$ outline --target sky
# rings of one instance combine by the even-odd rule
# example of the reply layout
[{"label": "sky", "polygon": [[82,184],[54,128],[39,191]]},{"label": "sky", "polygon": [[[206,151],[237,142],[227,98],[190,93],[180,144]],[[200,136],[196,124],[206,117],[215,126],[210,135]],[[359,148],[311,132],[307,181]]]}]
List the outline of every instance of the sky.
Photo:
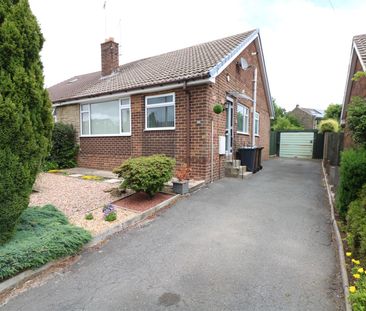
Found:
[{"label": "sky", "polygon": [[366,14],[366,1],[362,0],[228,0],[186,0],[182,1],[162,0],[135,0],[131,1],[111,0],[29,0],[31,8],[39,23],[46,40],[41,55],[44,67],[45,81],[47,87],[77,75],[100,70],[100,45],[106,38],[113,37],[120,45],[120,64],[236,34],[257,28],[260,32],[271,93],[279,105],[289,111],[297,105],[307,108],[325,109],[330,103],[342,103],[351,49],[352,36],[366,33],[364,18]]}]

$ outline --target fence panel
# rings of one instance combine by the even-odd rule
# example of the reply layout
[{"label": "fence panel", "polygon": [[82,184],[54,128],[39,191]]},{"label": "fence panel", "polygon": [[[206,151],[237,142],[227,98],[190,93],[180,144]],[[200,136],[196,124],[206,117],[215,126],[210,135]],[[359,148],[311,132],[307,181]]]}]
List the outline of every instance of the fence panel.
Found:
[{"label": "fence panel", "polygon": [[342,150],[343,152],[343,141],[344,133],[337,133],[327,132],[326,134],[325,132],[323,159],[327,161],[327,165],[328,164],[332,166],[339,166],[340,164],[340,155]]}]

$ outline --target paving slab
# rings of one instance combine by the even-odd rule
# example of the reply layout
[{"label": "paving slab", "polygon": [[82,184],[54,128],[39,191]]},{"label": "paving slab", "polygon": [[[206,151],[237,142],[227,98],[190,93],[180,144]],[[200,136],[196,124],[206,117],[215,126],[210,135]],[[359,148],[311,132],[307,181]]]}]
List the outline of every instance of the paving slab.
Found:
[{"label": "paving slab", "polygon": [[209,185],[162,213],[156,220],[122,234],[115,235],[109,242],[96,251],[82,254],[81,260],[40,287],[31,289],[10,301],[0,309],[5,311],[12,310],[36,311],[41,310],[223,310],[251,311],[304,310],[328,311],[343,310],[342,299],[337,296],[341,291],[340,276],[332,240],[329,211],[321,178],[321,164],[316,161],[275,159],[263,163],[264,168],[249,179],[224,179]]}]

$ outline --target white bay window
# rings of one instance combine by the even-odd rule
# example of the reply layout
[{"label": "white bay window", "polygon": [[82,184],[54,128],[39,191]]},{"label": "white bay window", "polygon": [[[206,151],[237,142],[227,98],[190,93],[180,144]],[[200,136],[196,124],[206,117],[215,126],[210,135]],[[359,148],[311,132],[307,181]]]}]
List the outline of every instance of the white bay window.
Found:
[{"label": "white bay window", "polygon": [[128,98],[123,99],[110,101],[97,103],[81,104],[80,112],[81,116],[81,136],[116,136],[131,135],[131,126],[130,99]]}]

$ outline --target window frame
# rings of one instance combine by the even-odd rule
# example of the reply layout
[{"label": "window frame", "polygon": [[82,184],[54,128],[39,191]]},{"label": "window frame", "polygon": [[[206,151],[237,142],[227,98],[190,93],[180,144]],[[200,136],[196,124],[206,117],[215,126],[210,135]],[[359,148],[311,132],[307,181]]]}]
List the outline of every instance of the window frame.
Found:
[{"label": "window frame", "polygon": [[[176,120],[176,107],[175,94],[174,92],[172,93],[166,93],[157,95],[145,96],[145,131],[150,131],[169,130],[175,130]],[[148,110],[149,108],[153,108],[170,107],[168,106],[173,106],[174,127],[163,127],[149,128],[148,125]],[[161,97],[165,97],[166,96],[172,96],[173,98],[173,102],[154,104],[148,104],[148,99]]]},{"label": "window frame", "polygon": [[[258,123],[257,131],[254,132],[255,136],[259,137],[260,135],[259,136],[260,130],[260,113],[256,112],[255,111],[254,118],[254,125],[257,121]],[[256,129],[256,126],[254,126],[254,129]]]},{"label": "window frame", "polygon": [[[239,105],[241,108],[242,106],[244,110],[243,119],[243,124],[244,130],[246,129],[246,131],[239,131],[237,126],[237,132],[238,134],[249,135],[249,113],[250,109],[246,106],[240,103],[238,103],[237,106],[237,113],[238,115],[238,111]],[[247,121],[246,128],[245,127],[245,118],[247,118]],[[246,115],[245,113],[246,111]]]},{"label": "window frame", "polygon": [[[86,103],[80,103],[80,137],[104,137],[125,136],[131,136],[132,128],[131,120],[132,122],[131,113],[131,98],[129,97],[125,97],[114,100],[104,101],[97,101]],[[118,101],[119,111],[119,133],[113,134],[91,134],[91,105],[96,104],[101,104],[104,102],[109,102],[112,101]],[[121,132],[122,128],[122,118],[121,113],[122,109],[129,109],[130,113],[129,114],[129,119],[130,127],[129,132]],[[88,114],[89,128],[89,134],[83,134],[83,123],[82,121],[83,113]],[[82,107],[83,105],[87,105],[88,107],[88,111],[82,111]],[[122,104],[123,99],[124,100],[128,100],[128,104]]]}]

